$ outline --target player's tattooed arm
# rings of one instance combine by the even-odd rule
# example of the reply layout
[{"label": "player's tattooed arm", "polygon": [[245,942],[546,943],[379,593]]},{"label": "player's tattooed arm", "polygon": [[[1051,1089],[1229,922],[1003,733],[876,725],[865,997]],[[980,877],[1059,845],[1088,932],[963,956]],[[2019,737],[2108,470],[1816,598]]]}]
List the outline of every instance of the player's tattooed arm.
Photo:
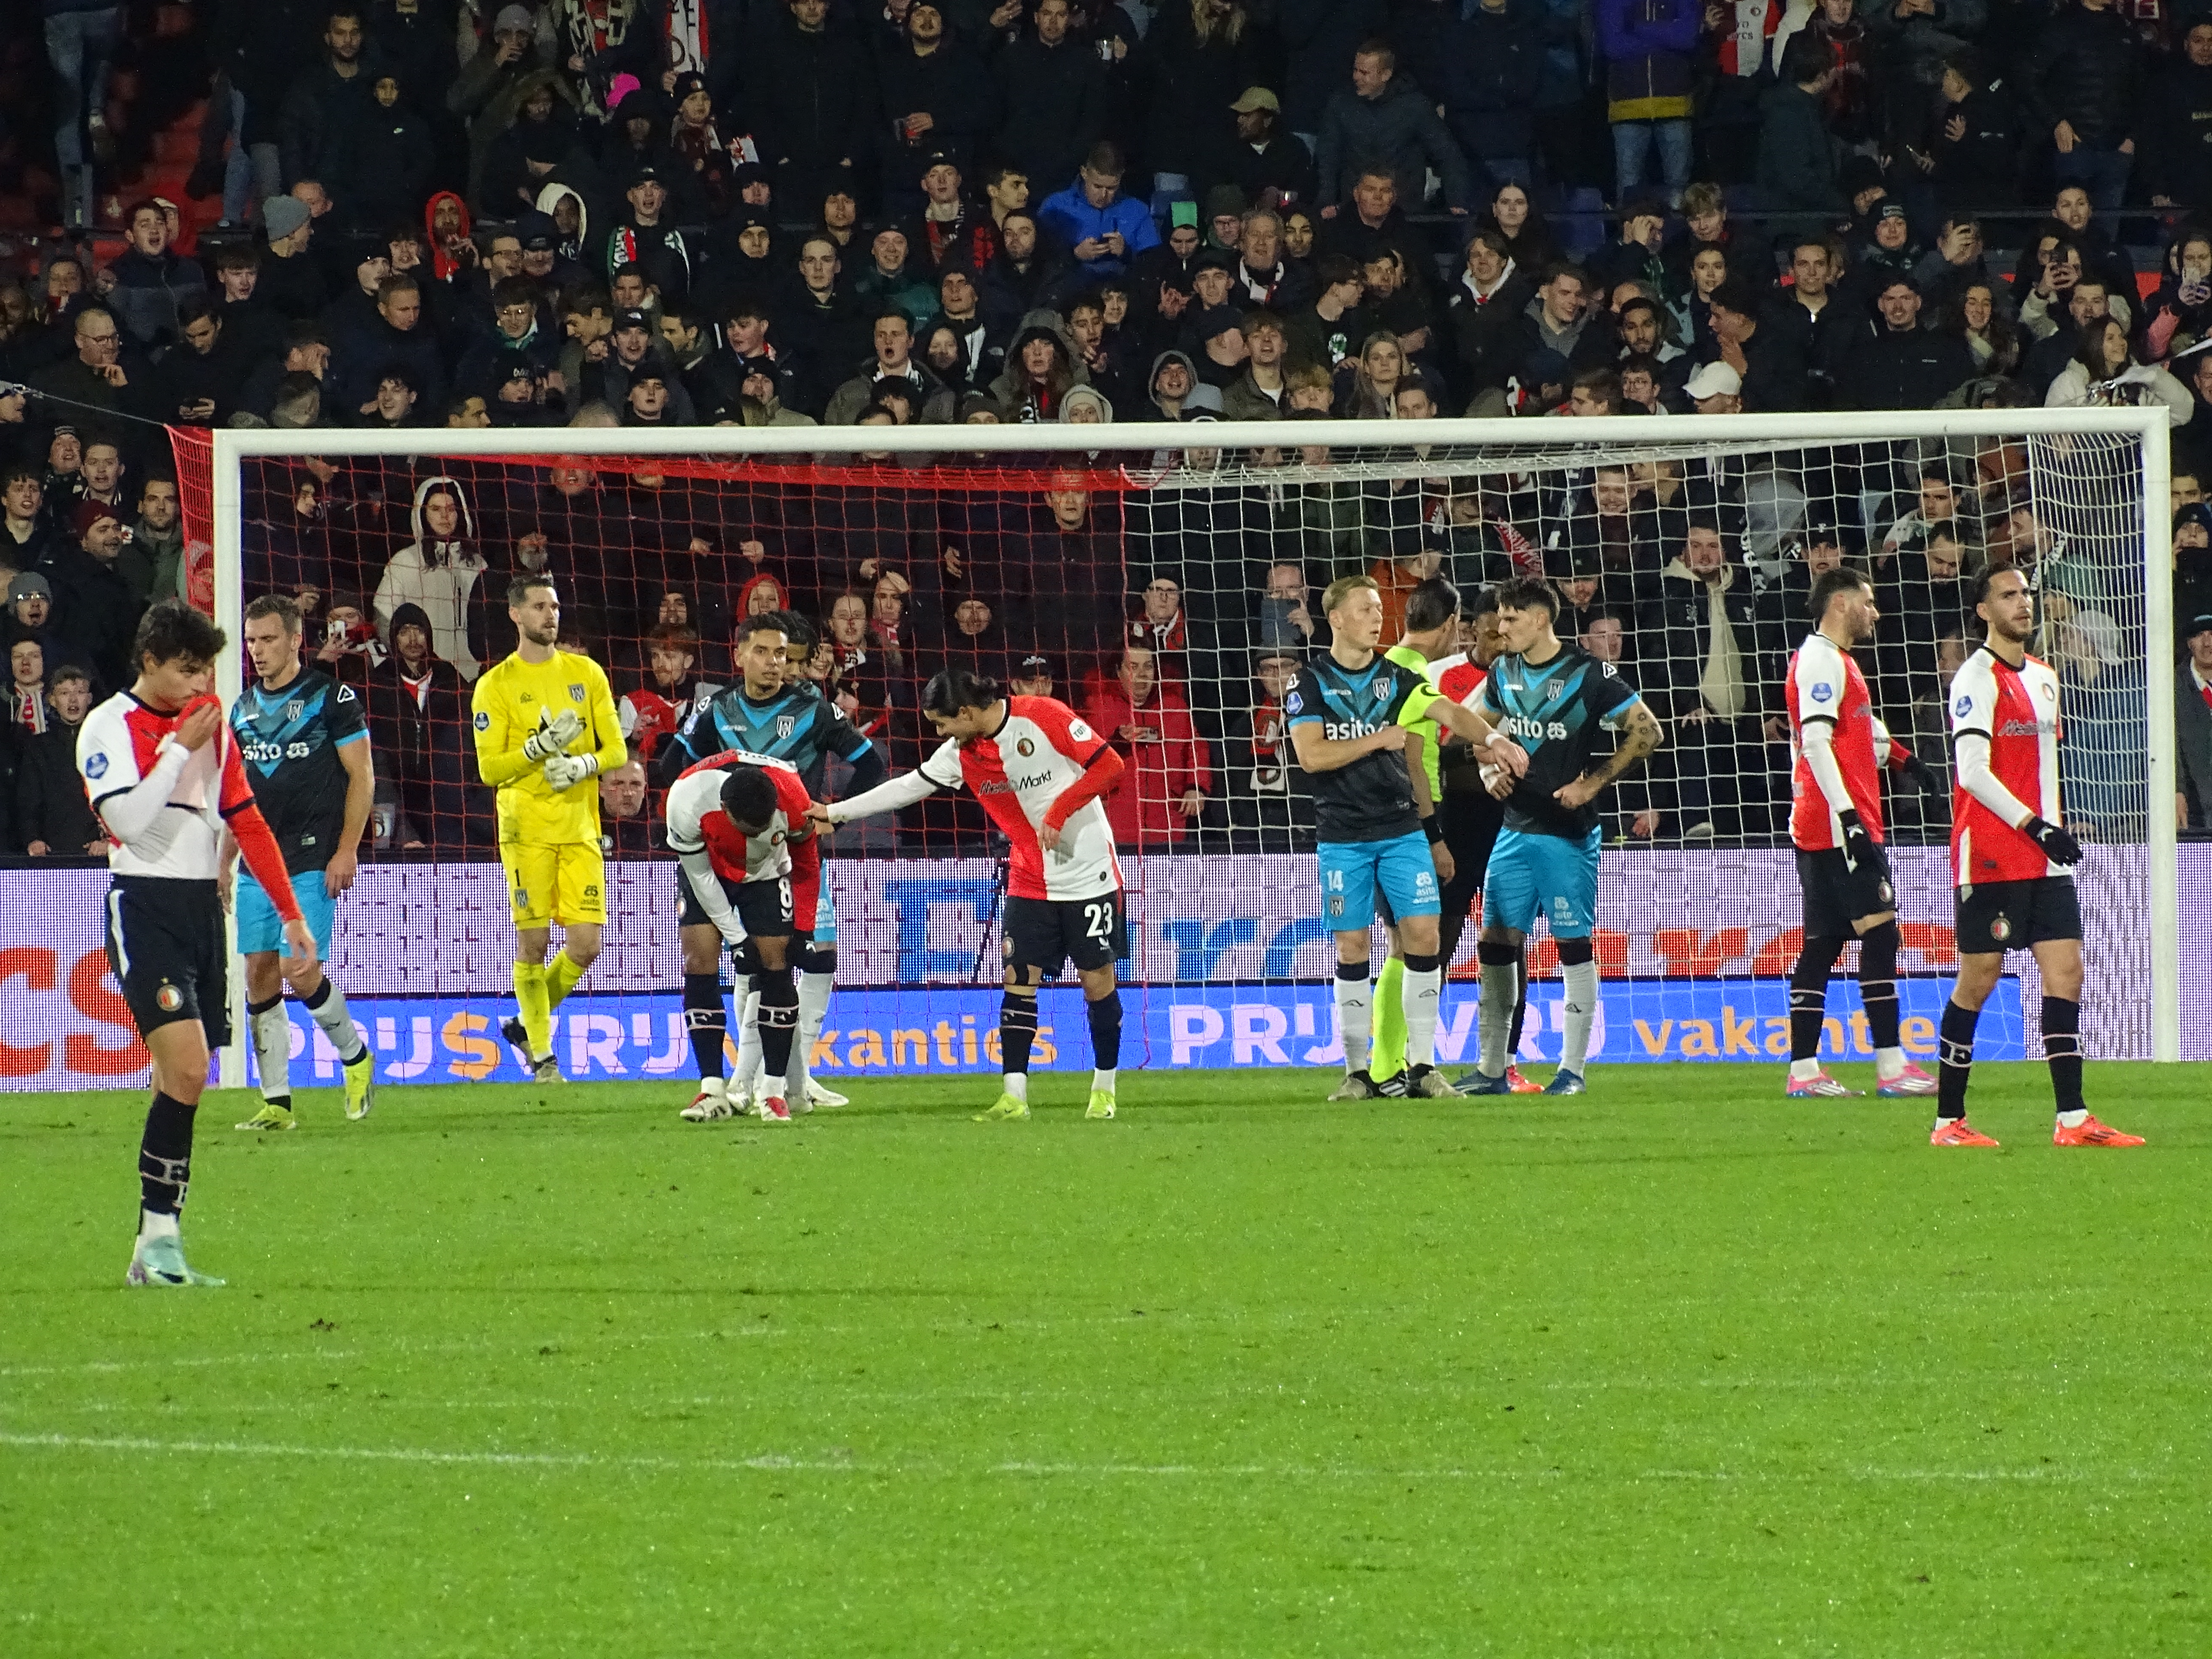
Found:
[{"label": "player's tattooed arm", "polygon": [[1656,751],[1664,739],[1663,726],[1656,714],[1640,699],[1628,705],[1620,714],[1621,735],[1613,752],[1591,769],[1554,792],[1555,799],[1571,809],[1585,805],[1630,768]]}]

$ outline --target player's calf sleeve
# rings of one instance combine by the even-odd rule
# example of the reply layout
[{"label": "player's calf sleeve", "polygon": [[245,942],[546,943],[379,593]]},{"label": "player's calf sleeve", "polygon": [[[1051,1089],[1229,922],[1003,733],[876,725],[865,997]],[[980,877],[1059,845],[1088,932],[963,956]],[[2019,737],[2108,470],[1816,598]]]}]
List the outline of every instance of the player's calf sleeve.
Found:
[{"label": "player's calf sleeve", "polygon": [[1388,957],[1375,981],[1372,996],[1372,1042],[1369,1070],[1379,1080],[1405,1071],[1408,1060],[1408,1030],[1405,1006],[1407,966],[1404,958]]},{"label": "player's calf sleeve", "polygon": [[345,999],[333,981],[325,974],[316,991],[303,1000],[303,1005],[330,1041],[343,1064],[350,1065],[357,1062],[367,1047],[351,1018]]},{"label": "player's calf sleeve", "polygon": [[144,1127],[139,1159],[143,1209],[148,1218],[173,1218],[181,1211],[188,1188],[196,1107],[157,1090],[150,1103]]},{"label": "player's calf sleeve", "polygon": [[760,999],[757,990],[750,988],[750,981],[740,994],[738,1053],[733,1081],[739,1089],[750,1090],[761,1073],[763,1047],[758,1022]]},{"label": "player's calf sleeve", "polygon": [[278,994],[262,1003],[249,1002],[246,1009],[259,1078],[259,1089],[266,1103],[289,1108],[291,1096],[289,1073],[290,1026],[283,1011],[283,994],[280,988]]},{"label": "player's calf sleeve", "polygon": [[686,973],[684,977],[684,1006],[686,1028],[701,1079],[719,1080],[723,1077],[726,1023],[719,970],[707,973]]},{"label": "player's calf sleeve", "polygon": [[532,1060],[549,1055],[551,1050],[550,1012],[547,999],[544,967],[541,964],[518,961],[513,964],[513,975],[520,1018],[525,1029]]},{"label": "player's calf sleeve", "polygon": [[1035,994],[1018,994],[1010,990],[1003,994],[999,1031],[1002,1072],[1007,1092],[1024,1097],[1032,1045],[1039,1030],[1038,1011]]},{"label": "player's calf sleeve", "polygon": [[1518,970],[1522,953],[1515,945],[1481,941],[1477,945],[1481,973],[1481,988],[1478,1017],[1480,1042],[1480,1069],[1485,1076],[1494,1078],[1504,1075],[1511,1052],[1517,1051],[1517,1038],[1513,1036],[1515,1006],[1521,994]]},{"label": "player's calf sleeve", "polygon": [[586,965],[578,963],[568,955],[565,948],[555,953],[544,969],[549,1010],[556,1009],[574,988],[586,970]]},{"label": "player's calf sleeve", "polygon": [[1528,981],[1526,941],[1514,948],[1514,997],[1507,1051],[1508,1063],[1517,1054],[1521,1045],[1527,1012]]},{"label": "player's calf sleeve", "polygon": [[768,1078],[783,1079],[789,1065],[790,1052],[798,1022],[797,991],[789,967],[763,971],[756,975],[760,993],[758,1015],[763,1066]]},{"label": "player's calf sleeve", "polygon": [[1347,1073],[1366,1069],[1370,1060],[1371,995],[1369,963],[1348,963],[1340,961],[1335,970],[1334,997]]},{"label": "player's calf sleeve", "polygon": [[1940,1026],[1938,1117],[1954,1120],[1965,1116],[1965,1101],[1973,1061],[1974,1036],[1980,1011],[1962,1006],[1953,1000],[1947,1000]]},{"label": "player's calf sleeve", "polygon": [[1095,1069],[1109,1074],[1117,1069],[1122,1025],[1123,1011],[1118,987],[1103,998],[1085,1004]]},{"label": "player's calf sleeve", "polygon": [[1439,1012],[1442,972],[1440,955],[1407,954],[1401,965],[1401,1013],[1404,1031],[1403,1063],[1414,1069],[1431,1066],[1434,1060],[1434,1036]]},{"label": "player's calf sleeve", "polygon": [[1899,1001],[1895,979],[1897,959],[1901,943],[1900,931],[1893,919],[1862,935],[1859,976],[1861,995],[1876,1058],[1879,1076],[1885,1081],[1900,1075],[1905,1064],[1899,1037]]},{"label": "player's calf sleeve", "polygon": [[1563,1010],[1564,1018],[1560,1068],[1580,1075],[1585,1072],[1590,1040],[1599,1002],[1599,979],[1590,939],[1563,939],[1557,943],[1564,989]]},{"label": "player's calf sleeve", "polygon": [[1793,1071],[1802,1063],[1816,1071],[1818,1053],[1824,1024],[1826,985],[1831,974],[1847,942],[1842,937],[1807,935],[1790,981],[1790,1052]]},{"label": "player's calf sleeve", "polygon": [[2045,994],[2041,1005],[2041,1025],[2044,1053],[2051,1078],[2057,1111],[2063,1113],[2086,1111],[2082,1091],[2083,1058],[2079,1033],[2079,1002]]}]

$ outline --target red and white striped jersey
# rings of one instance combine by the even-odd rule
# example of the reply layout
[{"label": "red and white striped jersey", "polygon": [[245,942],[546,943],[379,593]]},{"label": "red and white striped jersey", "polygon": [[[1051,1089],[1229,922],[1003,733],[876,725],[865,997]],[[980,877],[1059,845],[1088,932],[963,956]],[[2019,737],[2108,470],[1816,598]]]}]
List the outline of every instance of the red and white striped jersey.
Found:
[{"label": "red and white striped jersey", "polygon": [[[817,854],[805,831],[809,795],[796,770],[781,760],[739,750],[725,750],[684,769],[670,789],[665,810],[669,847],[680,854],[705,849],[715,872],[728,881],[748,882],[774,879],[793,873],[793,862],[790,847],[796,828],[803,860],[811,864]],[[755,766],[768,773],[775,788],[777,805],[764,832],[750,837],[742,835],[720,808],[720,793],[725,772],[738,763]]]},{"label": "red and white striped jersey", "polygon": [[[224,817],[253,805],[253,797],[232,728],[226,720],[208,743],[190,754],[168,794],[167,808],[156,816],[149,830],[126,844],[110,831],[110,871],[118,875],[213,881],[218,874]],[[94,810],[135,787],[159,765],[184,711],[163,714],[126,691],[107,699],[86,717],[76,744],[77,766]]]},{"label": "red and white striped jersey", "polygon": [[1049,697],[1015,696],[1007,699],[1007,718],[995,735],[966,740],[947,739],[919,769],[929,781],[944,788],[967,787],[1011,844],[1010,896],[1055,900],[1093,899],[1122,886],[1104,805],[1094,797],[1076,809],[1063,823],[1059,844],[1048,854],[1037,837],[1054,803],[1108,744],[1066,705]]},{"label": "red and white striped jersey", "polygon": [[1825,721],[1832,729],[1832,749],[1854,811],[1875,843],[1884,840],[1880,775],[1892,744],[1889,732],[1873,712],[1870,693],[1856,661],[1821,632],[1810,634],[1791,659],[1785,681],[1793,758],[1791,836],[1796,847],[1804,850],[1829,850],[1842,845],[1838,811],[1823,793],[1803,748],[1802,732],[1808,725]]},{"label": "red and white striped jersey", "polygon": [[1430,665],[1429,672],[1431,682],[1446,698],[1463,705],[1468,704],[1486,680],[1486,670],[1468,654],[1462,653],[1437,660]]},{"label": "red and white striped jersey", "polygon": [[[1990,774],[2022,806],[2052,823],[2063,823],[2057,748],[2060,732],[2058,674],[2031,655],[2015,670],[1984,645],[1959,670],[1949,689],[1954,751],[1962,738],[1977,735],[1989,740]],[[1954,885],[1963,888],[1980,884],[2066,875],[2066,867],[2051,862],[2037,843],[1974,796],[1962,780],[1955,788],[1952,845]]]}]

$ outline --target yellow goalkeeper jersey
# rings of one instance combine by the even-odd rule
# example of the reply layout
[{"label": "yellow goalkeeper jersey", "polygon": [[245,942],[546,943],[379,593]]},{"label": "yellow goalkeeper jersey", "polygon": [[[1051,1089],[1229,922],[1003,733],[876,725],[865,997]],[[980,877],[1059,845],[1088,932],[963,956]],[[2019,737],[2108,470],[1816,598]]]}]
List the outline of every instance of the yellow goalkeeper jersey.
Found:
[{"label": "yellow goalkeeper jersey", "polygon": [[524,744],[566,709],[582,720],[582,732],[567,745],[568,754],[597,756],[601,773],[623,765],[628,754],[608,681],[602,669],[588,657],[557,651],[546,661],[532,665],[513,653],[477,678],[472,700],[475,747],[482,781],[495,788],[499,840],[503,843],[559,844],[599,841],[601,830],[597,777],[586,777],[562,792],[554,790],[538,763],[525,755]]}]

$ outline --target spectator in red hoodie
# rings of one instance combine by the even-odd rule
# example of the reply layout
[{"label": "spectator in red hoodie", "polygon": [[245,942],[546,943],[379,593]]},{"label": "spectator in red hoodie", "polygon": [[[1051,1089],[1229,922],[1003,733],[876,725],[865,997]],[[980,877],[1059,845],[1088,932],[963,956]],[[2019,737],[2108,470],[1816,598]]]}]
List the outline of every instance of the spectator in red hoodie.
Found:
[{"label": "spectator in red hoodie", "polygon": [[1213,778],[1207,747],[1199,736],[1181,690],[1160,682],[1152,649],[1132,644],[1124,647],[1115,677],[1095,676],[1087,693],[1082,714],[1093,727],[1124,747],[1131,761],[1120,782],[1105,798],[1106,811],[1118,844],[1172,844],[1182,840],[1203,811]]}]

